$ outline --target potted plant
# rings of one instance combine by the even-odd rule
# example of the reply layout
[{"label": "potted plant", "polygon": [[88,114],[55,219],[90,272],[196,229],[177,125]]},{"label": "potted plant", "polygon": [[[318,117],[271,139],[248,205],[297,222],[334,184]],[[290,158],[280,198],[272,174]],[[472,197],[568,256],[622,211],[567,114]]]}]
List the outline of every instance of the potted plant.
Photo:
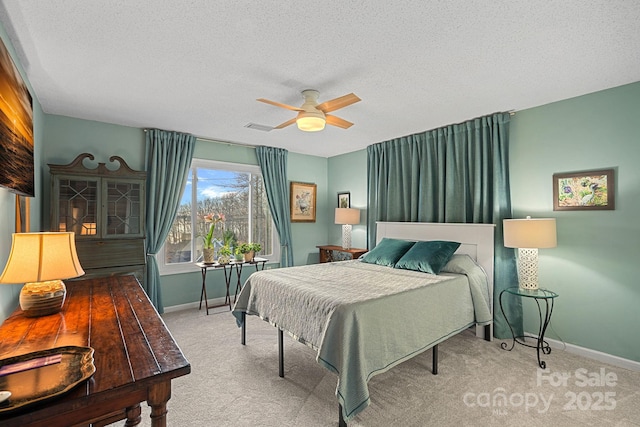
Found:
[{"label": "potted plant", "polygon": [[245,262],[249,262],[253,261],[255,253],[261,250],[261,245],[258,243],[243,243],[238,246],[238,251],[244,255]]},{"label": "potted plant", "polygon": [[218,261],[219,264],[229,264],[231,259],[230,258],[232,254],[232,250],[229,246],[225,245],[219,249],[218,254],[219,254]]},{"label": "potted plant", "polygon": [[207,234],[203,236],[203,261],[206,263],[214,263],[214,241],[213,236],[216,224],[225,220],[224,214],[212,213],[204,216],[204,220],[206,224],[210,224]]},{"label": "potted plant", "polygon": [[235,248],[235,257],[236,261],[243,261],[244,259],[244,255],[241,251],[240,249],[240,245],[236,245]]},{"label": "potted plant", "polygon": [[224,229],[222,235],[223,245],[227,246],[233,249],[237,246],[237,238],[235,232],[231,230],[227,229]]},{"label": "potted plant", "polygon": [[260,243],[251,243],[252,249],[254,252],[254,254],[260,251],[261,251],[262,248]]}]

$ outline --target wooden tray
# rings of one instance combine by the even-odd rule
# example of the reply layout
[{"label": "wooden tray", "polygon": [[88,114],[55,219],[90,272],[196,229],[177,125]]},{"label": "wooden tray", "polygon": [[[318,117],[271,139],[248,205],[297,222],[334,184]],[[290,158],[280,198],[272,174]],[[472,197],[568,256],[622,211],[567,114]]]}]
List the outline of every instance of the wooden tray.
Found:
[{"label": "wooden tray", "polygon": [[65,346],[35,352],[0,360],[0,367],[33,360],[51,356],[61,355],[60,362],[9,374],[0,377],[0,390],[6,390],[11,392],[11,396],[7,401],[0,403],[0,415],[6,412],[15,410],[64,394],[92,376],[96,371],[93,357],[94,351],[92,347]]}]

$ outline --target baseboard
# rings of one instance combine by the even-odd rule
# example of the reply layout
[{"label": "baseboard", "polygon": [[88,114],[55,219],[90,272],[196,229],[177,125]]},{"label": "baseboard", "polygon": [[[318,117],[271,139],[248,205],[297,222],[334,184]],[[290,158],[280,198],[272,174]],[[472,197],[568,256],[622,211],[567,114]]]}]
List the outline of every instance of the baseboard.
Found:
[{"label": "baseboard", "polygon": [[622,368],[634,371],[640,371],[640,362],[635,361],[628,359],[583,347],[544,337],[546,342],[547,341],[552,349],[557,349],[564,350],[570,353],[596,360]]},{"label": "baseboard", "polygon": [[[164,308],[164,313],[168,313],[175,312],[188,309],[196,309],[200,306],[200,302],[192,302],[184,304],[171,306]],[[224,304],[225,300],[224,296],[219,298],[209,299],[208,302],[209,307]],[[211,313],[212,308],[209,308],[209,312]],[[202,309],[204,311],[204,303]]]}]

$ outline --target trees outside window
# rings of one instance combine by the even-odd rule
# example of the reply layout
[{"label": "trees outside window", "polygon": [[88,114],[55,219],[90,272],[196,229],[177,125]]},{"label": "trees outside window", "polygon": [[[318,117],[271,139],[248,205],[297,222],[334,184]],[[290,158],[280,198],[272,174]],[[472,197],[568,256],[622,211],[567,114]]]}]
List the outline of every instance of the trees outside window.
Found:
[{"label": "trees outside window", "polygon": [[205,222],[205,215],[218,213],[224,215],[225,221],[216,224],[213,235],[215,248],[220,248],[225,240],[230,240],[234,245],[246,242],[255,242],[263,246],[259,256],[278,262],[279,256],[279,243],[269,208],[260,169],[256,166],[194,159],[188,175],[186,185],[177,214],[158,260],[163,272],[169,272],[202,260],[203,237],[209,230],[210,223]]}]

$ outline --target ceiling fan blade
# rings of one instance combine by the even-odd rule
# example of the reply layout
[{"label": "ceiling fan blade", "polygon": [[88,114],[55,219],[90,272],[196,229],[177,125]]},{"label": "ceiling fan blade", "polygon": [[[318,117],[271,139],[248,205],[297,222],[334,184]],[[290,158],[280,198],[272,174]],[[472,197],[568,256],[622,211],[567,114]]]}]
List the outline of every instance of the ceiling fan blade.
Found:
[{"label": "ceiling fan blade", "polygon": [[296,122],[297,117],[294,118],[289,120],[273,128],[276,129],[281,129],[290,125]]},{"label": "ceiling fan blade", "polygon": [[303,111],[302,109],[298,107],[294,107],[289,105],[280,103],[266,99],[262,98],[260,98],[256,100],[262,102],[269,104],[279,107],[294,111]]},{"label": "ceiling fan blade", "polygon": [[340,109],[360,101],[362,100],[359,97],[352,93],[339,97],[322,103],[316,106],[317,109],[322,111],[326,113]]},{"label": "ceiling fan blade", "polygon": [[327,124],[339,127],[345,129],[349,128],[354,124],[350,122],[336,116],[330,115],[331,114],[326,114],[325,116]]}]

